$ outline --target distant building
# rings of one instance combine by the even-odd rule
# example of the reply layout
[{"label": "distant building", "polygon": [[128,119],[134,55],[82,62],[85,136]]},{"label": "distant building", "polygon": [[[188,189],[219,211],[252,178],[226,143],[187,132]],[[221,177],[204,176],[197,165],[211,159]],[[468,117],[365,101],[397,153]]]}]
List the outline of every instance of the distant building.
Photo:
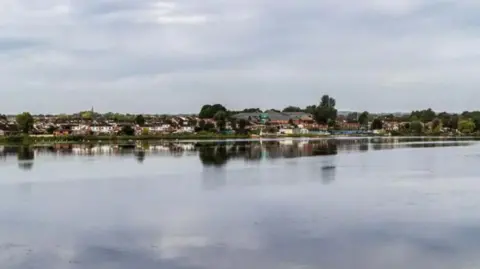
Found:
[{"label": "distant building", "polygon": [[270,111],[263,112],[241,113],[231,116],[238,120],[242,119],[250,122],[254,124],[261,124],[282,125],[287,125],[293,123],[297,125],[301,124],[308,125],[314,124],[315,122],[312,115],[308,113],[300,112],[279,112],[270,110]]},{"label": "distant building", "polygon": [[278,134],[285,135],[290,135],[294,133],[294,129],[290,128],[281,128],[278,132]]}]

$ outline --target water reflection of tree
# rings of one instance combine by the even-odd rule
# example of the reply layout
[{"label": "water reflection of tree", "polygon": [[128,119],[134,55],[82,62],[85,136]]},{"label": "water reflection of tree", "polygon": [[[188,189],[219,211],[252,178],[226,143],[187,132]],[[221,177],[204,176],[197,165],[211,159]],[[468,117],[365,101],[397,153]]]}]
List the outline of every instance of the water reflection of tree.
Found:
[{"label": "water reflection of tree", "polygon": [[269,159],[292,158],[306,156],[321,156],[334,155],[338,154],[337,144],[333,141],[312,143],[303,143],[281,144],[277,141],[271,141],[261,144],[256,142],[225,144],[227,143],[217,144],[197,144],[196,148],[199,152],[200,159],[205,166],[222,166],[232,159],[243,159],[246,161],[259,161],[263,158]]},{"label": "water reflection of tree", "polygon": [[[188,153],[192,155],[198,154],[202,163],[207,166],[219,167],[234,159],[243,160],[247,162],[259,162],[266,159],[294,158],[312,156],[334,156],[341,152],[355,152],[373,150],[383,150],[401,148],[434,147],[446,147],[466,145],[469,141],[453,141],[428,138],[420,141],[412,138],[405,139],[401,138],[360,138],[356,139],[333,139],[302,141],[298,140],[263,141],[245,141],[210,143],[212,142],[186,143],[177,142],[143,143],[127,142],[123,144],[112,145],[96,144],[58,144],[50,146],[41,146],[35,147],[35,153],[66,156],[67,155],[104,155],[108,154],[119,155],[134,155],[140,163],[144,162],[146,155],[150,154],[181,157]],[[20,155],[27,156],[32,154],[33,148],[5,147],[0,148],[0,156],[12,156]],[[21,164],[25,169],[32,169],[32,162],[29,163],[22,159]],[[434,143],[440,141],[443,143]],[[324,158],[322,162],[328,159]]]},{"label": "water reflection of tree", "polygon": [[335,164],[328,164],[323,166],[321,171],[322,181],[324,184],[328,184],[334,181],[336,177],[336,168]]},{"label": "water reflection of tree", "polygon": [[336,176],[336,160],[335,156],[338,152],[339,141],[334,141],[328,140],[326,141],[322,141],[316,144],[313,148],[312,152],[312,156],[325,156],[322,160],[321,175],[321,179],[324,184],[328,184],[334,181]]},{"label": "water reflection of tree", "polygon": [[261,145],[258,143],[254,143],[256,144],[250,144],[250,146],[246,149],[245,154],[244,156],[246,161],[255,161],[253,162],[259,161],[261,160],[263,155],[262,154],[263,150]]},{"label": "water reflection of tree", "polygon": [[138,150],[140,151],[136,151],[135,154],[136,158],[139,163],[143,163],[145,159],[146,154],[144,150]]},{"label": "water reflection of tree", "polygon": [[312,148],[312,156],[320,156],[333,155],[337,155],[338,153],[338,146],[336,142],[334,141],[325,141],[327,142],[323,142],[315,144],[314,145]]},{"label": "water reflection of tree", "polygon": [[229,155],[225,144],[215,146],[207,145],[199,145],[198,148],[200,160],[202,161],[203,165],[208,166],[214,166],[218,167],[222,166],[226,164],[229,158]]},{"label": "water reflection of tree", "polygon": [[369,144],[367,143],[361,143],[359,146],[359,151],[364,152],[369,150]]},{"label": "water reflection of tree", "polygon": [[35,154],[32,148],[27,146],[20,146],[22,147],[18,147],[17,153],[17,157],[19,162],[19,168],[25,170],[31,170],[33,167]]}]

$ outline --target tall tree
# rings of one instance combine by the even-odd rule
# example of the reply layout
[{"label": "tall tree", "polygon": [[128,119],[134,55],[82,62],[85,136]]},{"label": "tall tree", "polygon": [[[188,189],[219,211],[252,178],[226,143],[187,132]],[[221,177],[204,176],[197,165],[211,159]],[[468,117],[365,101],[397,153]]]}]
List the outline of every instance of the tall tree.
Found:
[{"label": "tall tree", "polygon": [[258,108],[248,108],[246,110],[245,108],[242,112],[249,113],[260,112],[261,114],[262,110]]},{"label": "tall tree", "polygon": [[219,111],[213,116],[214,120],[218,121],[219,120],[226,120],[227,116],[227,113],[224,111]]},{"label": "tall tree", "polygon": [[465,112],[462,114],[465,118],[469,118],[470,119],[474,122],[476,127],[475,130],[475,131],[479,131],[480,129],[480,111],[473,111],[471,112]]},{"label": "tall tree", "polygon": [[374,130],[379,130],[383,129],[383,124],[382,120],[378,119],[380,118],[375,118],[372,122],[372,124],[371,129]]},{"label": "tall tree", "polygon": [[200,130],[205,130],[205,126],[206,124],[205,119],[204,121],[203,119],[199,121],[198,126]]},{"label": "tall tree", "polygon": [[287,106],[289,107],[284,108],[282,112],[302,112],[303,110],[299,107],[291,106]]},{"label": "tall tree", "polygon": [[424,126],[422,122],[418,120],[417,120],[410,122],[410,131],[415,134],[422,134],[424,131]]},{"label": "tall tree", "polygon": [[337,117],[337,111],[335,108],[336,102],[334,98],[332,98],[328,95],[324,95],[321,99],[320,105],[316,108],[314,115],[316,121],[320,124],[330,124],[334,123]]},{"label": "tall tree", "polygon": [[140,126],[144,126],[145,124],[145,119],[143,115],[137,115],[135,118],[135,123],[139,125]]},{"label": "tall tree", "polygon": [[25,112],[16,116],[16,120],[18,128],[22,133],[26,134],[30,133],[33,129],[34,125],[34,120],[31,114],[27,112]]},{"label": "tall tree", "polygon": [[199,117],[204,119],[205,118],[213,118],[217,112],[221,111],[226,112],[227,112],[227,110],[223,105],[219,104],[216,104],[212,105],[204,105],[201,109],[200,114],[199,112]]},{"label": "tall tree", "polygon": [[436,118],[436,114],[431,108],[427,108],[429,109],[418,111],[412,111],[410,118],[412,121],[416,121],[412,118],[417,117],[415,118],[425,123],[428,122],[432,121]]},{"label": "tall tree", "polygon": [[246,127],[248,123],[245,119],[240,119],[238,123],[238,129],[239,133],[244,134],[246,131]]},{"label": "tall tree", "polygon": [[312,106],[307,106],[304,111],[307,113],[314,115],[316,111],[317,107],[316,105],[310,105]]},{"label": "tall tree", "polygon": [[231,128],[234,130],[238,129],[237,128],[237,122],[236,118],[230,118],[229,120]]},{"label": "tall tree", "polygon": [[476,128],[474,121],[471,119],[463,119],[458,122],[458,130],[463,133],[466,134],[470,134],[474,132]]},{"label": "tall tree", "polygon": [[359,116],[357,112],[351,112],[353,113],[349,113],[346,118],[347,122],[352,123],[357,123],[359,119]]},{"label": "tall tree", "polygon": [[92,120],[94,115],[93,116],[93,112],[89,111],[83,111],[85,112],[81,112],[80,115],[83,120],[88,120],[88,121]]},{"label": "tall tree", "polygon": [[204,130],[206,131],[210,131],[208,132],[213,131],[214,131],[215,127],[216,126],[212,123],[210,122],[206,122],[208,123],[205,123]]},{"label": "tall tree", "polygon": [[218,111],[214,116],[214,118],[217,124],[217,128],[221,131],[225,130],[226,125],[227,113],[224,111]]},{"label": "tall tree", "polygon": [[439,119],[437,118],[433,120],[432,123],[431,127],[431,131],[435,133],[439,133],[441,131],[442,125],[442,121]]},{"label": "tall tree", "polygon": [[122,127],[121,132],[122,135],[131,136],[135,135],[135,131],[130,125],[126,125]]},{"label": "tall tree", "polygon": [[366,126],[368,124],[369,118],[369,113],[366,111],[362,112],[358,118],[358,122],[361,124],[359,125]]}]

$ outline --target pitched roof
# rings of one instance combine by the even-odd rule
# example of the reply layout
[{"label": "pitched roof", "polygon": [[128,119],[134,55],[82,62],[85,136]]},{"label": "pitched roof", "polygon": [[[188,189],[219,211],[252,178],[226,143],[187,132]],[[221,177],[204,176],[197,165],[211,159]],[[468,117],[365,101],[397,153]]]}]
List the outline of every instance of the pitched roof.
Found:
[{"label": "pitched roof", "polygon": [[235,115],[231,116],[237,119],[243,119],[247,120],[251,118],[252,119],[257,119],[261,117],[262,115],[266,115],[271,121],[289,121],[290,119],[295,120],[301,119],[308,120],[313,119],[313,116],[311,114],[303,112],[279,112],[271,110],[269,111],[264,112],[266,113],[258,112],[251,112],[239,113]]}]

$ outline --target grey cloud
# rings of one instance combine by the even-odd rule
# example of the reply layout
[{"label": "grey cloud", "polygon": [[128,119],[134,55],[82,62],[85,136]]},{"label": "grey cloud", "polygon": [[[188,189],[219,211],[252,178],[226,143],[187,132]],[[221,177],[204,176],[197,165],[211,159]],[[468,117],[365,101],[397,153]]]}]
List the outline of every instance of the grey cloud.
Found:
[{"label": "grey cloud", "polygon": [[[10,63],[1,68],[2,74],[12,74],[0,79],[2,85],[13,85],[19,94],[29,92],[43,101],[37,107],[51,107],[51,112],[76,111],[78,102],[60,99],[47,103],[47,96],[58,98],[74,91],[79,99],[98,104],[99,110],[116,110],[138,112],[188,112],[197,111],[202,102],[222,102],[235,108],[252,105],[264,107],[283,106],[293,102],[302,106],[314,102],[325,92],[337,97],[339,108],[377,111],[390,109],[405,110],[431,106],[440,110],[462,110],[475,108],[474,99],[480,97],[480,93],[473,93],[470,86],[480,82],[471,71],[479,68],[477,58],[478,14],[480,6],[471,1],[406,1],[399,3],[368,0],[351,3],[328,0],[316,1],[308,0],[292,1],[254,0],[236,1],[210,0],[203,1],[183,0],[163,1],[163,7],[158,6],[159,1],[146,0],[98,1],[68,1],[59,0],[41,8],[49,11],[40,24],[28,19],[10,21],[0,31],[10,35],[17,29],[22,29],[22,43],[6,42],[4,50],[8,52],[23,46],[22,55],[5,53],[0,60]],[[431,101],[431,94],[455,87],[458,103],[445,102],[441,97]],[[13,102],[0,103],[9,112],[20,111],[18,100],[22,100],[1,89]],[[93,92],[98,96],[120,93],[113,104],[106,104],[92,97]],[[176,94],[154,106],[150,104],[151,96],[161,96],[172,91]],[[139,93],[138,104],[131,104],[129,95]],[[57,12],[59,5],[68,5],[69,13]],[[27,18],[33,9],[24,8],[18,11]],[[410,95],[413,91],[421,100],[411,100]],[[252,100],[251,94],[261,96],[262,100]],[[35,45],[37,40],[45,40],[44,46]],[[375,102],[368,97],[373,94],[377,97]],[[276,98],[267,98],[274,93]]]},{"label": "grey cloud", "polygon": [[0,38],[0,53],[11,52],[11,51],[22,50],[35,47],[39,47],[43,43],[35,40],[24,38],[9,38],[3,37],[5,38]]},{"label": "grey cloud", "polygon": [[81,14],[90,15],[97,15],[108,14],[116,12],[127,11],[134,11],[145,8],[145,3],[151,3],[155,1],[139,1],[123,0],[117,1],[103,0],[101,1],[72,1],[75,11]]}]

